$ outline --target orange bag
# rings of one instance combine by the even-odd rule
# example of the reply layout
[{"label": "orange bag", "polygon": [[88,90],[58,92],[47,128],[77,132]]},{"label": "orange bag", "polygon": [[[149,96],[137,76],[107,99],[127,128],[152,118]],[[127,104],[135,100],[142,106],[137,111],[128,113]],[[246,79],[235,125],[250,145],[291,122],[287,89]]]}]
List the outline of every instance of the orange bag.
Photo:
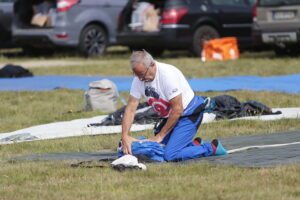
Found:
[{"label": "orange bag", "polygon": [[202,52],[201,53],[201,57],[202,61],[217,60],[227,60],[238,59],[239,57],[239,52],[237,40],[235,37],[224,37],[226,38],[213,39],[208,41],[204,43]]}]

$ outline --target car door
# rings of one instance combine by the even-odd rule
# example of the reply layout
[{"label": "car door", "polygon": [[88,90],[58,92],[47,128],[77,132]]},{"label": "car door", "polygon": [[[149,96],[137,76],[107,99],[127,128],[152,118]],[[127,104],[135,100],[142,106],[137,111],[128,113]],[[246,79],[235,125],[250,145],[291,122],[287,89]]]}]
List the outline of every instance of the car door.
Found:
[{"label": "car door", "polygon": [[0,40],[0,47],[5,47],[3,46],[9,45],[9,43],[11,39],[11,27],[13,11],[13,4],[14,0],[0,0]]},{"label": "car door", "polygon": [[252,8],[251,3],[247,0],[211,0],[212,6],[214,10],[215,15],[217,15],[216,18],[218,18],[222,28],[221,33],[222,36],[233,36],[238,37],[239,40],[242,40],[246,38],[250,38],[251,36],[252,14]]},{"label": "car door", "polygon": [[100,3],[98,4],[102,4],[100,5],[105,8],[105,10],[112,20],[113,18],[113,23],[115,31],[117,27],[118,18],[121,11],[125,6],[127,4],[128,0],[103,0],[98,2]]}]

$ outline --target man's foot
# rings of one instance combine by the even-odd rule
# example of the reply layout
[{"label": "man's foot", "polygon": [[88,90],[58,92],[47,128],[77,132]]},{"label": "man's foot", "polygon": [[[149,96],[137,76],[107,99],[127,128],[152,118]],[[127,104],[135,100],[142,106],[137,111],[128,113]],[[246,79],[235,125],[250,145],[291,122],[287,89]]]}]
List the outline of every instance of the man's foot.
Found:
[{"label": "man's foot", "polygon": [[199,137],[196,137],[193,141],[194,144],[198,146],[204,144],[204,140]]},{"label": "man's foot", "polygon": [[213,151],[213,155],[224,155],[228,154],[224,147],[222,145],[220,141],[216,139],[215,139],[210,143],[212,143]]}]

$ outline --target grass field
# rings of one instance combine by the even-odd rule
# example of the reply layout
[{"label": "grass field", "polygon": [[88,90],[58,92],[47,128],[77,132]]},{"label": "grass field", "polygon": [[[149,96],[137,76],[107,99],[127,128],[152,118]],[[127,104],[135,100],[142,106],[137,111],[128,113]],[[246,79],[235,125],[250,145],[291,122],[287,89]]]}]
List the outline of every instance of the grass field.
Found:
[{"label": "grass field", "polygon": [[[193,163],[182,165],[172,163],[156,164],[147,164],[148,171],[131,171],[120,173],[110,169],[108,163],[102,163],[108,168],[73,168],[69,166],[76,161],[11,161],[1,160],[0,165],[0,200],[39,199],[49,200],[58,199],[74,200],[79,199],[171,199],[218,199],[295,200],[300,199],[300,165],[279,166],[270,168],[242,168],[234,166],[216,166],[203,163]],[[35,125],[58,121],[75,119],[105,114],[97,111],[89,112],[81,112],[84,91],[78,90],[59,89],[50,91],[36,92],[0,92],[0,132],[7,132]],[[187,77],[216,77],[221,76],[244,75],[273,76],[300,73],[299,58],[276,58],[272,52],[244,52],[239,60],[231,61],[202,63],[199,58],[193,58],[182,52],[166,52],[159,61],[166,62],[178,66]],[[129,53],[121,48],[111,48],[107,55],[98,58],[86,59],[64,55],[57,55],[53,57],[38,58],[18,57],[7,57],[0,53],[0,63],[44,62],[46,66],[36,67],[30,69],[35,75],[56,74],[89,75],[131,75],[128,60]],[[40,153],[59,152],[69,152],[115,150],[120,137],[119,133],[110,135],[88,136],[51,140],[0,145],[0,160],[16,156]],[[286,119],[275,121],[230,121],[226,120],[201,126],[197,134],[207,140],[234,136],[256,134],[267,134],[279,131],[300,130],[300,119]],[[255,100],[262,102],[271,107],[300,107],[300,94],[291,94],[263,91],[258,92],[246,91],[230,91],[228,92],[199,92],[198,95],[213,96],[221,94],[227,94],[237,97],[240,101]],[[75,66],[46,67],[52,60],[75,61],[79,63]],[[150,130],[131,134],[135,136],[142,135],[148,137],[152,134]],[[123,92],[123,96],[127,98],[128,94]]]}]

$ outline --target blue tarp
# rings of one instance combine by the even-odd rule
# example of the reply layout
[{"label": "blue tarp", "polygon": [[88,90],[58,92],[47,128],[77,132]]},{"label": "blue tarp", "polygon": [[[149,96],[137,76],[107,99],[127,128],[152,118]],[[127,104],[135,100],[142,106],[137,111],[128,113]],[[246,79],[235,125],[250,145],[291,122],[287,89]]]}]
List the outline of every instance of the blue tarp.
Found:
[{"label": "blue tarp", "polygon": [[27,90],[36,91],[51,90],[60,88],[77,89],[84,89],[84,90],[88,89],[88,85],[90,82],[100,80],[105,78],[110,80],[114,82],[117,86],[119,91],[129,91],[133,77],[118,77],[96,76],[70,76],[66,75],[62,76],[54,75],[46,75],[44,76],[38,76],[22,78],[4,78],[0,79],[0,90],[7,91],[22,91]]},{"label": "blue tarp", "polygon": [[218,91],[241,90],[246,90],[259,91],[263,90],[280,92],[291,93],[295,94],[300,93],[300,74],[291,74],[293,75],[277,76],[270,77],[248,76],[242,76],[222,77],[212,78],[192,79],[188,80],[194,91],[200,91],[204,92],[209,91]]},{"label": "blue tarp", "polygon": [[[300,73],[291,75],[267,77],[251,76],[240,76],[222,77],[212,78],[190,79],[188,80],[194,91],[200,91],[202,92],[213,91],[248,90],[258,91],[262,90],[273,91],[298,94],[300,91]],[[81,89],[85,90],[88,89],[88,84],[93,81],[106,78],[114,82],[117,86],[119,91],[129,91],[133,77],[118,77],[96,76],[64,76],[49,75],[45,76],[40,76],[21,78],[0,78],[0,90],[3,91],[26,91],[24,90],[35,91],[50,90],[60,88],[77,89]]]}]

